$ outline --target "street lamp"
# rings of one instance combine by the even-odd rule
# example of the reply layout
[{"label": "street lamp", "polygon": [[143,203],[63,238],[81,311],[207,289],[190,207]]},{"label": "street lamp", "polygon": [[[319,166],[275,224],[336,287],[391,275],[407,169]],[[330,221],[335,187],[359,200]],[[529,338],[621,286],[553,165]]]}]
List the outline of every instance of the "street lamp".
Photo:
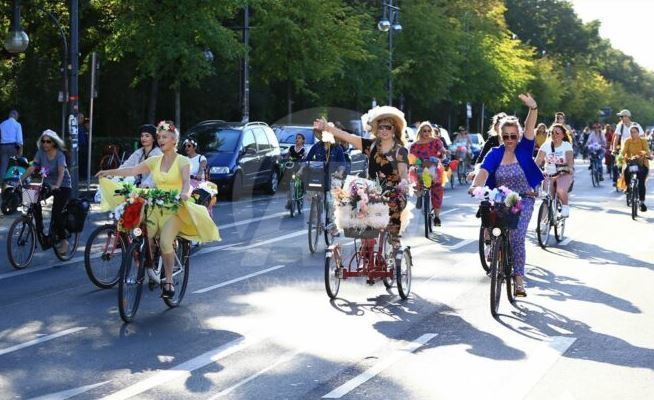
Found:
[{"label": "street lamp", "polygon": [[393,93],[393,82],[392,78],[393,60],[392,56],[393,50],[393,32],[400,32],[402,29],[399,19],[400,8],[394,5],[394,0],[388,0],[382,4],[382,17],[377,25],[378,29],[382,32],[388,32],[389,39],[389,55],[388,68],[389,72],[388,83],[388,105],[392,107]]},{"label": "street lamp", "polygon": [[24,52],[27,48],[29,44],[29,36],[20,28],[20,4],[19,0],[14,0],[14,4],[12,26],[11,30],[8,34],[3,43],[6,50],[10,53],[15,54]]}]

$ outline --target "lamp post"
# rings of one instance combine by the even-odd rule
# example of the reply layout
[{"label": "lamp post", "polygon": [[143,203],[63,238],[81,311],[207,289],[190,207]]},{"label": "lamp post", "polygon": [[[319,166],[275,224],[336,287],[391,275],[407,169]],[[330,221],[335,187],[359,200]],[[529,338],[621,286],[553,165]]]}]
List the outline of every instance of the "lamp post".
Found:
[{"label": "lamp post", "polygon": [[382,3],[382,17],[377,25],[378,29],[383,32],[388,32],[389,53],[388,68],[389,72],[388,83],[388,105],[392,107],[393,95],[393,79],[392,75],[393,63],[393,33],[401,31],[402,27],[399,21],[400,8],[395,5],[393,0],[388,0]]},{"label": "lamp post", "polygon": [[13,17],[11,30],[5,39],[3,44],[6,50],[10,53],[14,54],[24,52],[27,48],[29,44],[29,37],[20,27],[20,0],[14,0],[13,5]]}]

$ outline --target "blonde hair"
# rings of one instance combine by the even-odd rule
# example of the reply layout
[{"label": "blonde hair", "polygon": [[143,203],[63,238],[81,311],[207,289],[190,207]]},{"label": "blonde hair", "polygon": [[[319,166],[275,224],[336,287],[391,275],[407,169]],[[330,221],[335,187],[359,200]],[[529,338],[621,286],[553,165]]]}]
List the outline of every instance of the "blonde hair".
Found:
[{"label": "blonde hair", "polygon": [[491,124],[488,131],[487,132],[488,136],[494,136],[499,134],[498,130],[495,129],[496,126],[501,119],[506,117],[507,115],[506,113],[502,112],[496,114],[492,117]]},{"label": "blonde hair", "polygon": [[499,142],[503,145],[502,134],[504,127],[516,127],[518,131],[518,142],[522,134],[522,127],[520,123],[518,118],[514,116],[506,116],[500,120],[499,133],[498,131]]},{"label": "blonde hair", "polygon": [[539,131],[542,127],[544,129],[544,133],[547,134],[548,132],[547,126],[543,123],[539,123],[536,128],[536,133],[537,135]]},{"label": "blonde hair", "polygon": [[158,123],[157,128],[157,133],[165,132],[168,133],[172,133],[174,137],[176,143],[178,143],[180,138],[180,134],[173,121],[169,120],[163,120]]},{"label": "blonde hair", "polygon": [[370,126],[372,127],[371,134],[371,138],[377,139],[377,135],[376,135],[378,128],[379,123],[383,121],[391,121],[392,125],[394,128],[394,136],[395,140],[402,144],[404,146],[406,146],[406,141],[404,137],[404,132],[400,131],[398,122],[393,117],[389,116],[383,116],[385,117],[375,119]]},{"label": "blonde hair", "polygon": [[430,129],[430,137],[435,138],[436,136],[435,130],[434,129],[429,121],[424,121],[420,123],[417,129],[417,135],[419,135],[423,128],[426,126]]}]

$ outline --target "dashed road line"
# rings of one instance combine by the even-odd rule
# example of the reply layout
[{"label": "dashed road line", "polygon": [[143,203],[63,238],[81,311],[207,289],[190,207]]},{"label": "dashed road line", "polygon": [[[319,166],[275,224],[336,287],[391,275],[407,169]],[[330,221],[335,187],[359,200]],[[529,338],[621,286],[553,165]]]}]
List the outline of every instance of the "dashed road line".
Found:
[{"label": "dashed road line", "polygon": [[220,288],[254,277],[260,275],[276,270],[286,267],[286,265],[279,265],[269,268],[237,278],[233,279],[214,285],[201,289],[191,292],[194,294],[200,294],[204,293]]},{"label": "dashed road line", "polygon": [[4,349],[0,349],[0,356],[26,348],[32,346],[55,339],[64,336],[78,332],[87,329],[87,327],[76,327],[57,332],[57,333],[45,336],[17,345],[9,347]]}]

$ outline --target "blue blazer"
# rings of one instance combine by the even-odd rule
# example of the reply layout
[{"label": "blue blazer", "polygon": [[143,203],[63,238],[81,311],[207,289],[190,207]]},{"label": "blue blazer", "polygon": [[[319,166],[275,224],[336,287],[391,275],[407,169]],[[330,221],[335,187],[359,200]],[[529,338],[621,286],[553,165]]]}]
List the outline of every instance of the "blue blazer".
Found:
[{"label": "blue blazer", "polygon": [[[542,173],[536,164],[533,158],[533,153],[535,146],[535,140],[529,140],[523,136],[516,148],[515,153],[517,160],[525,175],[530,187],[535,188],[542,182],[544,178]],[[496,183],[495,174],[497,169],[500,165],[505,151],[505,146],[501,145],[491,149],[482,162],[481,167],[487,171],[489,175],[486,184],[491,189],[496,187]]]}]

